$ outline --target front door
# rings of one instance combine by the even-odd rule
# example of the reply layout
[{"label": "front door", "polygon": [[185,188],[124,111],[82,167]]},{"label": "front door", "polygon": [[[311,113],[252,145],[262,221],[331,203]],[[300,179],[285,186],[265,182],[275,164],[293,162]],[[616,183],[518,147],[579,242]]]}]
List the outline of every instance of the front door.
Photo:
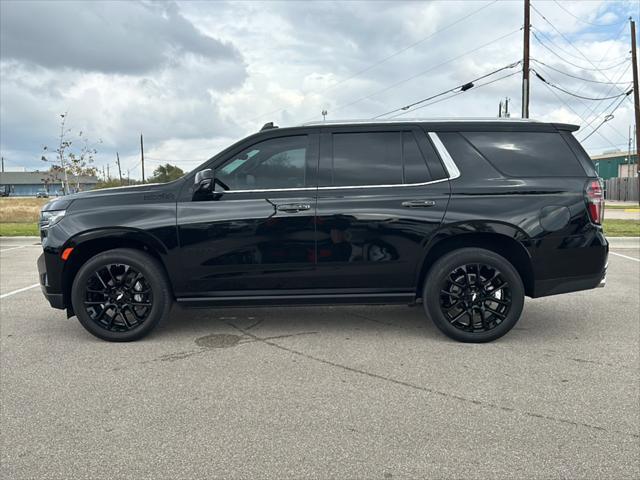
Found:
[{"label": "front door", "polygon": [[213,199],[202,201],[186,199],[178,203],[177,217],[180,246],[178,265],[182,270],[181,281],[176,282],[176,297],[199,297],[265,295],[276,295],[287,290],[299,288],[312,276],[315,266],[315,243],[316,175],[318,156],[318,135],[310,131],[306,134],[274,136],[251,144],[215,163],[215,178],[230,189],[222,191],[218,186]]}]

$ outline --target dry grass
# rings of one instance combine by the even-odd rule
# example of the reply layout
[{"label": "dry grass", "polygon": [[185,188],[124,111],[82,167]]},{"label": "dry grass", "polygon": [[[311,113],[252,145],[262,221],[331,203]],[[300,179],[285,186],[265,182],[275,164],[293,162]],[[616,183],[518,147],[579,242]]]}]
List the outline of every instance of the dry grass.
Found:
[{"label": "dry grass", "polygon": [[6,198],[0,198],[0,223],[30,223],[37,222],[39,218],[39,213],[42,206],[49,201],[49,199],[37,198],[31,198],[10,197]]}]

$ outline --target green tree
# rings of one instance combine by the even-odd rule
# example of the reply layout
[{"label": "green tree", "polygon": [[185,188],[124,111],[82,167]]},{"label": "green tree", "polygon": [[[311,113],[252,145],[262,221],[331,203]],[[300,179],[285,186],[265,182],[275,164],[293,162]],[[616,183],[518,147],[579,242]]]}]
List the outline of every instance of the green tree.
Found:
[{"label": "green tree", "polygon": [[178,167],[167,163],[167,164],[158,166],[154,171],[152,177],[149,178],[149,182],[154,183],[166,183],[177,179],[183,176],[185,172]]}]

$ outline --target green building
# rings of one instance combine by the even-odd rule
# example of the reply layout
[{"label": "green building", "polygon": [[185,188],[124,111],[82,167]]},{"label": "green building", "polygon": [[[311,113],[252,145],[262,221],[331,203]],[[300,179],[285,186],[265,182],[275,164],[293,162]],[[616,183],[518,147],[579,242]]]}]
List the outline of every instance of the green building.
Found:
[{"label": "green building", "polygon": [[633,151],[629,157],[628,152],[620,151],[617,152],[607,153],[599,155],[593,155],[591,158],[595,165],[598,173],[600,177],[606,180],[611,178],[622,177],[637,176],[637,154]]}]

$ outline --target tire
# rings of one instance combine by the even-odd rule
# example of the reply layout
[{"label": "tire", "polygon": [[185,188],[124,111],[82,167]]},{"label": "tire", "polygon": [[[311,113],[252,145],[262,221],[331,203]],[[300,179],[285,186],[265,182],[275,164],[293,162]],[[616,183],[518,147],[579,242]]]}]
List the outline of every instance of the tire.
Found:
[{"label": "tire", "polygon": [[471,343],[481,343],[495,340],[504,335],[515,326],[520,317],[524,303],[524,287],[519,274],[512,264],[503,257],[491,251],[479,248],[462,248],[448,253],[438,260],[428,272],[423,291],[423,304],[427,315],[444,334],[457,341]]},{"label": "tire", "polygon": [[138,340],[149,334],[156,326],[168,317],[173,299],[169,283],[162,266],[155,258],[143,252],[132,249],[113,249],[96,255],[90,259],[81,267],[73,281],[71,299],[74,311],[82,326],[93,335],[103,340],[115,342],[125,342]]}]

